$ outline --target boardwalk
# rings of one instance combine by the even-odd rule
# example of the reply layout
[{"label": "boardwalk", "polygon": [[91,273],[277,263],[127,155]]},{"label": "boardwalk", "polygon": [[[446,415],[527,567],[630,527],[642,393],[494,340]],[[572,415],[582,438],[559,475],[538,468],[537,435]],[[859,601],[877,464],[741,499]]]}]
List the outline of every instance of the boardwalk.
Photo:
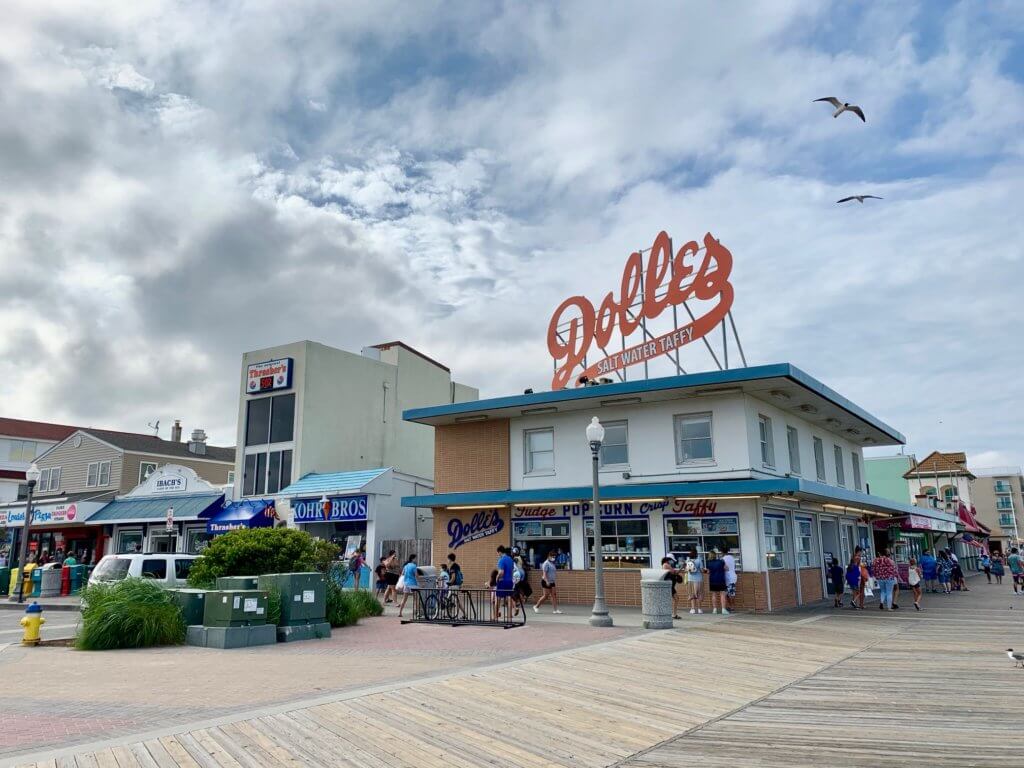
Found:
[{"label": "boardwalk", "polygon": [[[977,581],[971,594],[932,598],[929,612],[827,612],[777,617],[736,617],[669,632],[635,635],[599,645],[406,684],[402,683],[185,726],[81,750],[77,755],[37,756],[28,764],[94,766],[403,766],[688,766],[953,766],[1012,765],[1024,712],[1024,676],[1001,652],[1015,643],[1024,648],[1024,598],[1017,605],[1005,586],[998,596]],[[458,630],[438,629],[458,642]]]}]

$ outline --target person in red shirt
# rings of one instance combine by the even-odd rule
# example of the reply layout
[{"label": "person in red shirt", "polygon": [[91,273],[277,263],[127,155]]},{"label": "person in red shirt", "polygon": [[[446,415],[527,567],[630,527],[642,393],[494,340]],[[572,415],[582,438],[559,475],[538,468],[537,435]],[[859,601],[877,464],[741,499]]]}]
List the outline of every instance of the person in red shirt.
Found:
[{"label": "person in red shirt", "polygon": [[880,598],[880,610],[892,610],[893,590],[896,583],[898,573],[895,563],[892,559],[890,549],[886,548],[872,563],[873,574],[879,586]]}]

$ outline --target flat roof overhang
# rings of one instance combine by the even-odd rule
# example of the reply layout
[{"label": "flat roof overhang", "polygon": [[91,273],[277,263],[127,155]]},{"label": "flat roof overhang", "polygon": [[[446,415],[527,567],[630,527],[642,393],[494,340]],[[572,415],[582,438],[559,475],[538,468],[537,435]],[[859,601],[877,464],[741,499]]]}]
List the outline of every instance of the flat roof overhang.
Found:
[{"label": "flat roof overhang", "polygon": [[[822,505],[826,509],[887,517],[912,514],[937,520],[955,522],[955,517],[939,511],[900,503],[884,498],[793,477],[756,480],[733,480],[614,485],[602,486],[600,492],[601,501],[611,503],[632,500],[650,500],[674,498],[759,498],[782,497],[786,499],[803,500]],[[589,501],[592,496],[591,486],[575,487],[450,493],[402,497],[402,507],[438,508],[453,507],[487,507],[509,505],[526,505],[563,502],[576,503]]]},{"label": "flat roof overhang", "polygon": [[776,364],[598,385],[410,409],[403,412],[403,420],[436,426],[494,419],[505,419],[544,413],[591,410],[598,406],[621,406],[688,398],[744,393],[756,396],[851,442],[869,446],[905,445],[904,435],[790,363]]}]

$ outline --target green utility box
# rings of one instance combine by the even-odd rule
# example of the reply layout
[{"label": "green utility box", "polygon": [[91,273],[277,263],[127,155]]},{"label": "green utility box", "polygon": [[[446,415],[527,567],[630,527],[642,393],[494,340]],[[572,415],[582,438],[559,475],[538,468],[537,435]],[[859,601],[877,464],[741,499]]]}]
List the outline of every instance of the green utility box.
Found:
[{"label": "green utility box", "polygon": [[291,626],[323,623],[326,616],[326,579],[323,574],[316,572],[302,573],[268,574],[259,576],[259,589],[269,592],[276,591],[281,594],[281,612],[279,626]]},{"label": "green utility box", "polygon": [[217,590],[206,592],[203,622],[204,627],[233,627],[262,625],[267,623],[267,595],[266,591],[250,590]]},{"label": "green utility box", "polygon": [[206,591],[198,589],[172,589],[168,591],[181,609],[187,626],[196,625],[202,625],[204,621]]},{"label": "green utility box", "polygon": [[258,577],[254,576],[224,576],[216,578],[216,589],[221,590],[254,590],[258,589]]},{"label": "green utility box", "polygon": [[6,567],[0,567],[0,595],[7,595],[9,590],[11,573],[11,568],[4,566]]}]

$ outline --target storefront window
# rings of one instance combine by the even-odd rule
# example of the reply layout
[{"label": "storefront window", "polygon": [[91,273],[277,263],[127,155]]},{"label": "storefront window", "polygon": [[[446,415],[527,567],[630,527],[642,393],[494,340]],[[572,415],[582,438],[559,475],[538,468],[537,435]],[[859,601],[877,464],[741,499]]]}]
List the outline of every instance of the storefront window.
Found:
[{"label": "storefront window", "polygon": [[136,530],[123,530],[118,533],[116,545],[116,553],[121,554],[138,553],[143,551],[143,533],[141,529]]},{"label": "storefront window", "polygon": [[735,558],[737,571],[742,571],[742,559],[739,545],[738,524],[738,517],[734,516],[718,517],[671,518],[665,521],[668,554],[678,559],[688,554],[691,548],[696,548],[700,556],[706,561],[710,552],[724,552],[726,546]]},{"label": "storefront window", "polygon": [[786,540],[785,517],[764,516],[766,564],[768,569],[781,569],[785,567]]},{"label": "storefront window", "polygon": [[[645,519],[623,519],[603,520],[601,527],[601,549],[604,566],[614,568],[632,568],[651,567],[649,520]],[[586,532],[588,543],[588,561],[593,567],[594,528],[592,519],[587,519],[586,524]]]},{"label": "storefront window", "polygon": [[813,553],[814,549],[813,542],[813,523],[811,519],[799,518],[795,518],[797,542],[797,562],[800,567],[811,567],[814,557]]},{"label": "storefront window", "polygon": [[514,521],[513,526],[513,543],[521,549],[530,564],[536,569],[547,558],[550,551],[557,550],[559,567],[567,567],[569,561],[570,545],[570,524],[568,520],[545,520],[541,521]]},{"label": "storefront window", "polygon": [[213,538],[214,534],[209,533],[204,529],[191,529],[186,532],[186,547],[185,551],[190,554],[200,554],[208,545]]},{"label": "storefront window", "polygon": [[160,531],[155,531],[150,534],[150,539],[148,552],[153,553],[171,553],[175,551],[176,545],[176,535],[162,530]]}]

